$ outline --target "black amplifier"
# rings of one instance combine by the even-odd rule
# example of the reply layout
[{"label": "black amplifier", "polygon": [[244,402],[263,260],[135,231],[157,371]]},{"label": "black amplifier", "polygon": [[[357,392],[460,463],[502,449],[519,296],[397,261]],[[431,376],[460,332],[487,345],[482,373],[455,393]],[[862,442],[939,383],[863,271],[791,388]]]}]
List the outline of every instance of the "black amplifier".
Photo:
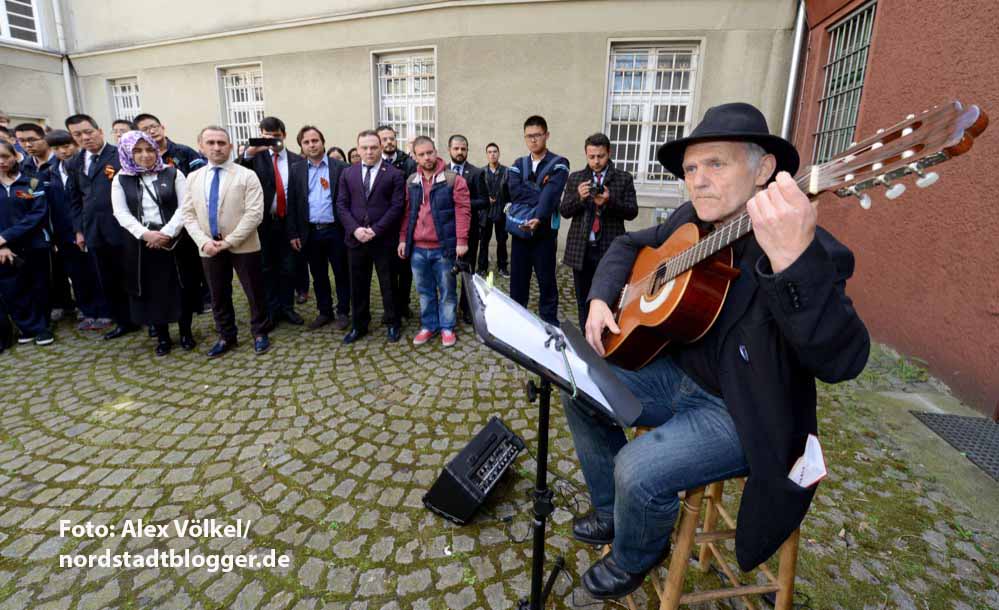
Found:
[{"label": "black amplifier", "polygon": [[463,525],[468,523],[484,502],[499,479],[525,447],[523,440],[507,428],[497,417],[492,416],[486,425],[456,457],[447,464],[435,483],[423,497],[423,502],[429,509],[454,522]]}]

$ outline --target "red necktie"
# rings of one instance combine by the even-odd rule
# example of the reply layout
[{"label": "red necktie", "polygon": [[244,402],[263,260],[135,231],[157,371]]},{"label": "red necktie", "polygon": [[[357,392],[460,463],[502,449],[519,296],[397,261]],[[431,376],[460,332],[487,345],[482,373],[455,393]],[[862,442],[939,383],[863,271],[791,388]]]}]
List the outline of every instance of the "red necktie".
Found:
[{"label": "red necktie", "polygon": [[[591,230],[594,235],[599,235],[600,231],[600,217],[595,208],[594,212],[594,216],[592,225]],[[602,175],[597,175],[597,182],[598,186],[603,184],[602,183],[603,178]]]},{"label": "red necktie", "polygon": [[279,172],[278,155],[272,155],[275,179],[277,202],[276,211],[278,218],[284,218],[286,214],[286,196],[280,171]]}]

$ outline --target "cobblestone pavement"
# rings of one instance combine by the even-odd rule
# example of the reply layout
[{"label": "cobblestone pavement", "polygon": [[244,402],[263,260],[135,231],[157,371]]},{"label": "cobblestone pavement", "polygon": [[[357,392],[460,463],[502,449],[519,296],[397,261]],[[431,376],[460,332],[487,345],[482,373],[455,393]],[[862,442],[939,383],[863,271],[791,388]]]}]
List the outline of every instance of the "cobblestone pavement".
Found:
[{"label": "cobblestone pavement", "polygon": [[[536,410],[521,398],[525,375],[471,339],[462,327],[457,348],[446,350],[436,343],[413,349],[411,322],[402,344],[387,345],[381,327],[355,347],[340,345],[341,332],[283,326],[274,333],[271,353],[256,358],[247,342],[222,360],[208,361],[202,356],[212,337],[210,315],[196,318],[199,351],[154,358],[153,341],[140,332],[108,344],[62,321],[53,347],[18,346],[0,358],[0,608],[104,608],[510,608],[528,591],[530,503],[534,461],[524,453],[475,524],[458,528],[427,512],[420,500],[447,460],[495,413],[535,448]],[[915,467],[896,458],[897,447],[858,395],[868,389],[908,387],[920,380],[899,379],[897,362],[885,355],[856,383],[822,390],[820,411],[830,472],[804,525],[797,599],[811,608],[999,608],[995,533]],[[570,518],[587,510],[579,469],[560,408],[553,408],[551,468],[557,478],[557,509],[548,538],[549,557],[565,554],[571,578],[560,578],[550,607],[567,608],[591,602],[578,587],[578,576],[598,555],[569,539]],[[288,568],[210,573],[204,569],[59,568],[59,554],[97,554],[107,548],[116,553],[174,549],[206,554],[276,551],[292,557]],[[60,538],[58,522],[113,524],[141,518],[148,523],[212,517],[223,521],[252,520],[248,538]],[[561,273],[563,318],[575,319],[570,275]],[[245,304],[237,304],[241,329],[247,329]],[[298,308],[309,320],[314,313],[312,302]],[[648,584],[638,598],[648,602]],[[710,574],[694,585],[711,584]]]}]

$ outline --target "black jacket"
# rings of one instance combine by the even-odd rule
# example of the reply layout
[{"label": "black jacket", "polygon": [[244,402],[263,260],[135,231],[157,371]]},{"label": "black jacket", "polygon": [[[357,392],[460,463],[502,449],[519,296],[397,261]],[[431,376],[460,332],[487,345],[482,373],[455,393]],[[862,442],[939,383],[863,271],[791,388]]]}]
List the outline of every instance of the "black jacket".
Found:
[{"label": "black jacket", "polygon": [[[249,160],[240,155],[238,163],[254,171],[260,181],[263,193],[264,203],[263,219],[260,226],[261,232],[272,220],[270,212],[272,203],[276,194],[276,185],[272,157],[269,150],[257,154]],[[287,150],[289,181],[292,165],[305,161],[304,158],[297,154]]]},{"label": "black jacket", "polygon": [[[289,239],[300,239],[304,250],[312,230],[309,218],[309,201],[308,169],[310,163],[307,159],[303,162],[293,164],[289,169],[288,202],[289,208],[286,226],[286,231]],[[337,215],[336,204],[340,175],[349,165],[331,158],[327,158],[331,196],[331,201],[334,219]]]},{"label": "black jacket", "polygon": [[[741,569],[749,570],[768,559],[800,524],[809,507],[816,488],[803,489],[787,478],[792,464],[802,455],[808,434],[817,432],[815,378],[830,384],[854,378],[864,369],[871,345],[867,329],[844,291],[855,266],[853,254],[822,228],[817,228],[815,238],[803,254],[780,274],[772,274],[770,264],[751,233],[739,266],[742,274],[732,284],[717,323],[722,335],[718,366],[722,395],[735,424],[750,470],[740,506],[736,534],[736,554]],[[666,223],[617,238],[599,264],[589,296],[614,304],[628,277],[637,253],[643,247],[659,247],[677,226],[696,219],[689,201],[674,212]]]},{"label": "black jacket", "polygon": [[418,168],[417,163],[413,157],[399,150],[397,150],[393,158],[388,161],[392,166],[401,171],[407,180]]},{"label": "black jacket", "polygon": [[88,247],[123,246],[126,234],[113,215],[111,200],[111,181],[120,168],[117,147],[107,143],[98,156],[92,160],[89,172],[83,173],[86,151],[82,150],[67,163],[68,180],[67,185],[73,215],[74,231],[83,233]]},{"label": "black jacket", "polygon": [[[567,235],[563,263],[573,269],[579,271],[583,269],[586,250],[596,208],[592,196],[580,200],[578,189],[580,184],[593,181],[593,171],[588,167],[569,175],[559,208],[560,213],[565,219],[573,219]],[[637,197],[633,179],[630,173],[616,168],[611,163],[606,170],[603,183],[608,192],[609,198],[600,214],[601,222],[597,248],[602,257],[615,238],[625,233],[624,220],[633,220],[638,214]]]},{"label": "black jacket", "polygon": [[508,184],[507,166],[499,164],[495,174],[490,173],[487,166],[482,167],[483,182],[485,187],[487,201],[491,198],[496,199],[495,203],[489,203],[484,214],[483,227],[488,221],[499,222],[505,219],[503,209],[506,203],[510,201],[510,196]]},{"label": "black jacket", "polygon": [[185,177],[195,170],[204,166],[207,162],[203,156],[193,149],[185,145],[176,143],[168,138],[167,141],[168,145],[166,150],[162,155],[165,164],[169,166],[175,167],[183,173]]}]

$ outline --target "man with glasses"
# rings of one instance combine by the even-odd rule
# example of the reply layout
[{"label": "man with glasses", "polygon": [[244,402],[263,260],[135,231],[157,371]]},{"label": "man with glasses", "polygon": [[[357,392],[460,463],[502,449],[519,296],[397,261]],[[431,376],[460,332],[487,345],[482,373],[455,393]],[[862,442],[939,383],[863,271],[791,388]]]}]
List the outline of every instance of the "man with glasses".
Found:
[{"label": "man with glasses", "polygon": [[134,120],[137,129],[146,133],[156,142],[165,164],[175,167],[186,176],[206,163],[205,158],[192,148],[185,145],[176,143],[169,139],[166,134],[166,128],[156,116],[148,113],[143,113],[136,116]]},{"label": "man with glasses", "polygon": [[517,159],[508,170],[508,181],[511,204],[507,214],[507,228],[513,237],[511,246],[510,297],[526,308],[528,304],[532,271],[537,277],[539,292],[539,315],[545,322],[557,326],[558,293],[556,279],[556,257],[559,222],[558,207],[569,172],[569,160],[546,149],[550,134],[544,117],[533,115],[524,122],[524,138],[530,153]]}]

